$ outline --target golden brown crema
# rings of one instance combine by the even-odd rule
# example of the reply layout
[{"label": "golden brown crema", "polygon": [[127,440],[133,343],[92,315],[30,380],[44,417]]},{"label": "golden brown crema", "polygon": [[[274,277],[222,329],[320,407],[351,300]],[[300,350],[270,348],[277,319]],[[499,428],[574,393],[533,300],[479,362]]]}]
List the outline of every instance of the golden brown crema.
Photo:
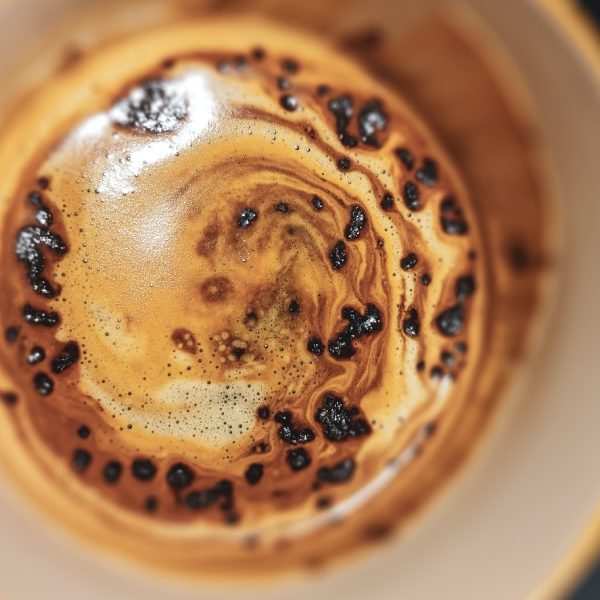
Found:
[{"label": "golden brown crema", "polygon": [[1,210],[0,367],[4,373],[2,424],[7,467],[61,519],[143,559],[160,543],[162,564],[196,572],[226,565],[256,565],[267,556],[286,554],[324,559],[315,548],[317,535],[328,553],[339,531],[366,521],[372,499],[399,489],[410,465],[413,479],[422,453],[446,415],[461,408],[478,358],[485,321],[486,285],[477,224],[461,179],[426,127],[401,100],[347,59],[298,34],[255,23],[251,26],[231,22],[166,28],[125,40],[85,57],[38,90],[14,115],[0,142]]}]

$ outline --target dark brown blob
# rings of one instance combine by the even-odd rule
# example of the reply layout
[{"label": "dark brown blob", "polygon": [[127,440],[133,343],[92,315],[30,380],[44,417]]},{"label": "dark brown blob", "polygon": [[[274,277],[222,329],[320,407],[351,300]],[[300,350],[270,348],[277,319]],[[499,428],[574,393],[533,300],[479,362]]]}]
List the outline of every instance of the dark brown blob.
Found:
[{"label": "dark brown blob", "polygon": [[219,227],[217,223],[211,223],[204,230],[202,236],[197,245],[197,254],[208,257],[215,253],[219,236]]},{"label": "dark brown blob", "polygon": [[298,301],[294,299],[290,303],[288,307],[288,312],[291,314],[298,314],[300,311],[300,305]]},{"label": "dark brown blob", "polygon": [[154,496],[149,496],[145,499],[144,504],[144,508],[147,512],[151,513],[156,511],[158,507],[158,499]]},{"label": "dark brown blob", "polygon": [[200,289],[203,300],[209,303],[220,303],[226,301],[227,299],[233,291],[233,286],[230,280],[223,276],[215,276],[207,279],[201,284]]},{"label": "dark brown blob", "polygon": [[379,141],[377,136],[378,132],[385,130],[388,122],[388,117],[383,109],[380,101],[376,100],[371,100],[362,107],[359,113],[358,121],[361,138],[364,143],[373,147],[379,147]]},{"label": "dark brown blob", "polygon": [[37,184],[39,188],[43,190],[47,190],[48,189],[50,185],[50,181],[48,177],[46,177],[42,176],[37,179]]},{"label": "dark brown blob", "polygon": [[27,358],[27,362],[31,365],[38,364],[44,360],[46,356],[45,352],[43,348],[39,346],[33,346],[28,354]]},{"label": "dark brown blob", "polygon": [[395,150],[395,153],[407,170],[410,171],[413,169],[415,160],[413,154],[409,149],[404,147],[400,147]]},{"label": "dark brown blob", "polygon": [[238,218],[238,227],[243,229],[248,228],[251,224],[253,222],[258,218],[258,213],[251,208],[247,207],[243,209]]},{"label": "dark brown blob", "polygon": [[339,159],[338,159],[337,163],[338,169],[342,171],[346,171],[350,169],[351,165],[351,160],[347,157],[343,157]]},{"label": "dark brown blob", "polygon": [[436,323],[439,330],[443,335],[449,337],[457,335],[462,332],[464,324],[464,310],[462,304],[458,304],[447,309],[436,317]]},{"label": "dark brown blob", "polygon": [[257,47],[252,50],[251,55],[254,60],[259,61],[263,60],[266,54],[264,49],[261,47]]},{"label": "dark brown blob", "polygon": [[283,202],[278,202],[275,206],[276,211],[284,214],[289,212],[289,207],[287,203]]},{"label": "dark brown blob", "polygon": [[533,263],[532,258],[527,248],[522,244],[517,242],[510,245],[507,252],[508,256],[508,261],[511,267],[517,272],[521,272],[525,271],[531,267]]},{"label": "dark brown blob", "polygon": [[320,211],[324,208],[324,204],[322,200],[319,196],[313,195],[311,201],[311,202],[313,206],[316,211]]},{"label": "dark brown blob", "polygon": [[416,211],[421,208],[420,199],[420,193],[418,188],[416,184],[411,181],[407,181],[404,185],[402,194],[405,206],[412,211]]},{"label": "dark brown blob", "polygon": [[403,270],[409,270],[416,266],[418,259],[417,255],[412,252],[404,256],[401,260],[400,265]]},{"label": "dark brown blob", "polygon": [[285,77],[279,77],[277,80],[277,84],[278,88],[282,91],[288,90],[291,86],[291,83],[289,79]]},{"label": "dark brown blob", "polygon": [[257,414],[259,418],[265,420],[269,419],[270,415],[270,409],[266,406],[260,406],[257,410]]},{"label": "dark brown blob", "polygon": [[445,350],[440,353],[440,359],[444,364],[448,366],[452,366],[454,363],[454,357],[452,353],[446,350]]},{"label": "dark brown blob", "polygon": [[67,251],[67,247],[61,237],[51,232],[47,227],[29,226],[18,231],[15,247],[15,252],[19,261],[26,263],[28,277],[32,290],[43,297],[54,298],[57,292],[47,279],[43,277],[43,272],[46,265],[46,259],[40,251],[38,246],[44,246],[57,256],[63,256]]},{"label": "dark brown blob", "polygon": [[15,393],[11,392],[1,392],[0,396],[4,404],[11,406],[16,404],[18,400],[18,397]]},{"label": "dark brown blob", "polygon": [[25,320],[29,324],[43,326],[48,328],[55,327],[60,321],[60,316],[55,312],[48,312],[34,307],[29,304],[25,304],[22,310],[22,314]]},{"label": "dark brown blob", "polygon": [[331,498],[327,496],[319,496],[317,499],[315,504],[317,509],[321,510],[325,510],[331,506],[333,502]]},{"label": "dark brown blob", "polygon": [[344,307],[342,310],[342,318],[348,321],[348,326],[338,333],[333,339],[328,342],[328,351],[335,359],[347,359],[352,357],[356,351],[353,345],[353,341],[363,336],[369,336],[381,331],[383,327],[383,323],[380,311],[374,304],[369,303],[363,316],[352,307]]},{"label": "dark brown blob", "polygon": [[430,371],[430,377],[433,379],[441,379],[443,376],[443,370],[439,365],[435,365]]},{"label": "dark brown blob", "polygon": [[144,133],[159,134],[174,131],[188,115],[188,104],[187,99],[182,97],[171,89],[165,80],[151,80],[145,82],[121,104],[124,112],[122,117],[117,120],[118,124],[125,127],[134,128]]},{"label": "dark brown blob", "polygon": [[72,465],[74,469],[78,472],[83,472],[88,468],[92,461],[92,456],[89,451],[79,448],[73,452],[72,459]]},{"label": "dark brown blob", "polygon": [[149,481],[155,477],[157,470],[155,465],[151,461],[147,459],[135,459],[131,466],[131,471],[133,476],[140,481]]},{"label": "dark brown blob", "polygon": [[463,235],[467,234],[469,230],[468,225],[463,216],[462,210],[458,206],[454,198],[452,197],[445,197],[440,204],[440,221],[442,229],[444,232],[450,235]]},{"label": "dark brown blob", "polygon": [[105,482],[110,485],[114,485],[120,478],[123,470],[122,464],[117,461],[108,461],[104,467],[102,474]]},{"label": "dark brown blob", "polygon": [[251,463],[244,473],[245,478],[249,485],[257,485],[263,477],[264,472],[264,468],[262,464],[258,463]]},{"label": "dark brown blob", "polygon": [[424,158],[423,162],[421,166],[417,171],[415,176],[417,180],[422,183],[427,187],[431,187],[435,186],[438,182],[438,166],[436,162],[432,159],[428,158]]},{"label": "dark brown blob", "polygon": [[421,281],[424,286],[428,286],[431,282],[431,276],[427,273],[426,273],[421,276]]},{"label": "dark brown blob", "polygon": [[41,194],[37,191],[33,191],[28,194],[28,199],[30,204],[38,210],[35,215],[35,219],[41,226],[49,228],[53,223],[53,216],[51,212],[43,202]]},{"label": "dark brown blob", "polygon": [[455,285],[455,295],[458,302],[463,302],[470,296],[474,293],[475,289],[475,283],[474,279],[472,275],[466,275],[458,278]]},{"label": "dark brown blob", "polygon": [[280,96],[280,105],[287,111],[293,112],[297,109],[299,104],[296,96],[289,94],[284,94]]},{"label": "dark brown blob", "polygon": [[12,344],[17,340],[19,332],[19,328],[16,326],[10,326],[5,329],[4,336],[7,343]]},{"label": "dark brown blob", "polygon": [[308,452],[303,448],[296,448],[287,452],[286,459],[289,466],[292,471],[299,471],[304,469],[310,466],[311,462],[311,458]]},{"label": "dark brown blob", "polygon": [[321,426],[323,433],[328,440],[335,442],[341,442],[351,438],[365,435],[371,433],[371,429],[365,418],[359,417],[360,413],[359,408],[353,405],[346,407],[342,399],[334,394],[325,394],[321,405],[318,409],[315,415],[315,419]]},{"label": "dark brown blob", "polygon": [[247,67],[247,62],[244,56],[240,55],[234,57],[233,62],[234,67],[238,70],[242,70]]},{"label": "dark brown blob", "polygon": [[168,485],[175,490],[180,490],[191,485],[194,479],[194,473],[188,466],[183,463],[174,463],[169,469],[166,477]]},{"label": "dark brown blob", "polygon": [[293,445],[308,443],[315,439],[315,433],[308,427],[294,427],[292,415],[290,411],[281,411],[276,414],[274,418],[275,422],[280,424],[281,426],[278,431],[279,437],[286,443]]},{"label": "dark brown blob", "polygon": [[359,238],[362,230],[367,225],[367,217],[365,212],[359,205],[353,205],[350,210],[350,219],[344,230],[344,235],[347,240],[355,240]]},{"label": "dark brown blob", "polygon": [[394,198],[392,194],[388,192],[386,192],[380,202],[380,205],[383,210],[390,210],[393,206],[394,202]]},{"label": "dark brown blob", "polygon": [[425,370],[426,364],[424,360],[421,360],[417,362],[416,368],[418,372],[422,372]]},{"label": "dark brown blob", "polygon": [[343,240],[338,240],[329,255],[333,269],[338,270],[342,268],[346,264],[347,260],[346,246]]},{"label": "dark brown blob", "polygon": [[414,308],[410,308],[408,312],[408,316],[404,319],[402,324],[404,333],[409,336],[414,337],[418,336],[420,330],[420,326],[418,314],[417,310]]},{"label": "dark brown blob", "polygon": [[350,95],[343,95],[332,99],[328,102],[328,107],[335,117],[336,121],[336,131],[341,142],[344,146],[351,147],[355,147],[358,143],[358,139],[347,131],[353,114],[353,103]]},{"label": "dark brown blob", "polygon": [[455,351],[461,354],[463,354],[467,352],[468,348],[467,344],[464,342],[456,342],[454,346]]},{"label": "dark brown blob", "polygon": [[86,439],[90,436],[91,432],[91,431],[88,426],[85,425],[81,425],[77,430],[77,435],[82,439]]},{"label": "dark brown blob", "polygon": [[356,467],[355,462],[352,458],[347,458],[337,463],[330,467],[325,466],[318,469],[317,474],[318,480],[325,483],[336,484],[345,483],[351,479],[354,473]]},{"label": "dark brown blob", "polygon": [[219,500],[220,494],[213,488],[205,490],[197,490],[190,492],[187,496],[185,501],[187,506],[192,510],[201,510],[209,507],[215,504]]},{"label": "dark brown blob", "polygon": [[317,88],[317,95],[320,96],[324,96],[330,93],[331,89],[330,86],[324,84],[320,84]]},{"label": "dark brown blob", "polygon": [[313,354],[319,356],[325,351],[325,347],[322,341],[317,337],[313,337],[308,340],[307,346],[307,350]]},{"label": "dark brown blob", "polygon": [[56,374],[60,374],[77,362],[80,356],[79,346],[76,342],[70,341],[63,348],[53,359],[51,365],[52,371]]},{"label": "dark brown blob", "polygon": [[290,74],[296,74],[299,70],[299,65],[295,59],[287,58],[282,61],[281,66],[284,71]]},{"label": "dark brown blob", "polygon": [[44,372],[36,373],[33,379],[34,388],[38,394],[43,396],[47,396],[52,393],[54,388],[54,384],[51,378]]},{"label": "dark brown blob", "polygon": [[172,332],[171,338],[175,345],[178,349],[190,354],[197,354],[197,342],[193,333],[187,329],[183,328],[178,328]]}]

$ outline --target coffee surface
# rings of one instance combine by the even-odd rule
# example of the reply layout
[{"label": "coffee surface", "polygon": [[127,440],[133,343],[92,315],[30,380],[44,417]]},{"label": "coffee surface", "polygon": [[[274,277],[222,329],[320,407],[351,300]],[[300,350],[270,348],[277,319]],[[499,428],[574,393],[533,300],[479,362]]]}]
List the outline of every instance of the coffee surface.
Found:
[{"label": "coffee surface", "polygon": [[208,551],[198,540],[213,539],[215,556],[233,556],[263,545],[269,551],[344,521],[402,478],[405,465],[415,462],[447,413],[461,409],[477,361],[486,322],[486,277],[477,221],[462,179],[427,128],[401,100],[349,60],[308,38],[266,25],[249,28],[231,23],[164,28],[97,51],[48,83],[12,118],[0,157],[0,166],[9,174],[2,187],[0,324],[0,366],[12,383],[1,392],[21,452],[39,478],[40,489],[50,486],[66,505],[100,523],[112,522],[144,539],[170,538],[186,545],[186,565],[194,569]]}]

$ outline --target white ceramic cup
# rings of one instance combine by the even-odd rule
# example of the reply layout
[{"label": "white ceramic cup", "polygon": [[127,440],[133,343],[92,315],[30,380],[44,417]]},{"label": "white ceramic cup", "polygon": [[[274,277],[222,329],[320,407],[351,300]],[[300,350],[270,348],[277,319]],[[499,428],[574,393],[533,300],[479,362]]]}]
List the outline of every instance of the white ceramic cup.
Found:
[{"label": "white ceramic cup", "polygon": [[[461,3],[493,32],[519,70],[535,109],[537,124],[548,155],[560,215],[559,232],[564,241],[558,264],[558,286],[544,336],[544,343],[528,369],[527,383],[504,402],[469,464],[414,525],[378,551],[318,577],[291,580],[266,589],[215,589],[200,584],[184,587],[85,549],[31,511],[8,481],[0,480],[0,595],[12,599],[51,599],[56,598],[125,599],[288,598],[389,598],[465,600],[498,600],[559,596],[587,564],[597,528],[591,524],[600,501],[600,394],[594,383],[599,355],[600,278],[597,273],[600,250],[600,57],[570,9],[551,3],[516,0],[465,0]],[[14,69],[35,46],[33,42],[43,29],[66,18],[77,2],[73,0],[7,0],[0,8],[0,106],[11,85],[20,85]],[[420,11],[437,10],[444,2],[418,0],[394,1],[372,3],[385,16],[405,13],[406,19],[397,26],[407,28]],[[365,14],[366,1],[345,3],[345,19],[355,11]],[[153,20],[150,8],[138,14],[138,22]]]}]

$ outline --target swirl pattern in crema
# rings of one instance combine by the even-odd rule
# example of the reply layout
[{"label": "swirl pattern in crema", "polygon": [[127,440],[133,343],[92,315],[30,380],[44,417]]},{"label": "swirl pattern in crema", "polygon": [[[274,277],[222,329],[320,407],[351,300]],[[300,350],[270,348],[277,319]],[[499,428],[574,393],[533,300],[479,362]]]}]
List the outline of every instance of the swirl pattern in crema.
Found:
[{"label": "swirl pattern in crema", "polygon": [[[287,562],[319,562],[384,530],[368,527],[376,498],[410,493],[427,474],[425,454],[448,416],[465,409],[471,377],[479,360],[486,315],[485,266],[475,218],[463,183],[430,132],[404,103],[355,64],[314,40],[270,25],[229,21],[170,27],[122,40],[81,58],[36,92],[11,118],[0,146],[2,221],[0,319],[4,334],[0,347],[3,461],[24,486],[61,520],[93,538],[151,562],[194,573],[269,564],[273,570]],[[378,516],[395,524],[403,515],[393,513]]]}]

